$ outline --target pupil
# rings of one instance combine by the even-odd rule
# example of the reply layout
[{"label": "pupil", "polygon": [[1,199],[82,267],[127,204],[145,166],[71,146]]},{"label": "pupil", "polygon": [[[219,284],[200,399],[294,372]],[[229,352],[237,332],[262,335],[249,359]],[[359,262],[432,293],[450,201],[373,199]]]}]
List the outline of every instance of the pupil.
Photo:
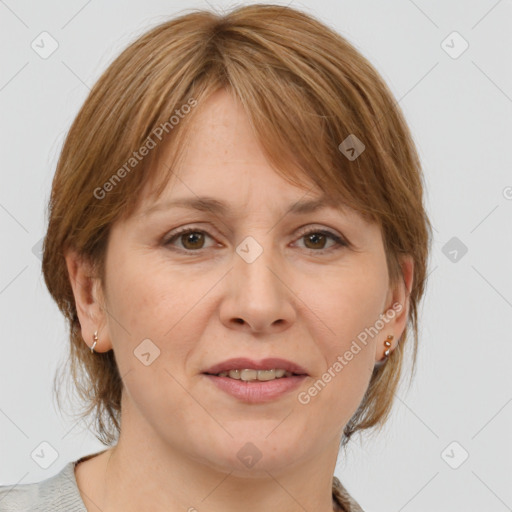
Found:
[{"label": "pupil", "polygon": [[312,240],[314,245],[315,243],[315,246],[318,242],[318,239],[320,239],[325,235],[319,234],[312,234],[308,237],[311,242]]},{"label": "pupil", "polygon": [[[201,235],[196,232],[197,233],[190,233],[185,235],[186,241],[186,243],[190,243],[195,247],[194,237],[195,238],[201,237]],[[196,242],[197,244],[197,239]]]}]

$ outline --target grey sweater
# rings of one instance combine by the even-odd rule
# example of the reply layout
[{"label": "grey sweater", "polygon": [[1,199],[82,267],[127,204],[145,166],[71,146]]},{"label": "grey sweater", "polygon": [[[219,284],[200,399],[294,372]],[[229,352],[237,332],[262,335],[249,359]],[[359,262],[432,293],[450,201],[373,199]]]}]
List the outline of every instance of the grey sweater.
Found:
[{"label": "grey sweater", "polygon": [[74,467],[78,461],[72,461],[65,465],[59,473],[43,481],[34,483],[0,486],[0,512],[87,512],[76,482]]},{"label": "grey sweater", "polygon": [[[95,453],[80,458],[65,465],[59,473],[41,482],[0,486],[0,512],[87,512],[86,508],[77,485],[74,468],[77,463],[96,455]],[[338,479],[333,477],[333,502],[337,510],[343,512],[364,512],[347,492]]]}]

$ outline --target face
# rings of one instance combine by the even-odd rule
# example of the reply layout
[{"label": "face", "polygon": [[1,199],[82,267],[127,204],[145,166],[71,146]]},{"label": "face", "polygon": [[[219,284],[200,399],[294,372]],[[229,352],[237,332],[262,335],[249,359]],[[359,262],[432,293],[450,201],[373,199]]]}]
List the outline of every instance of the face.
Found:
[{"label": "face", "polygon": [[[387,334],[399,337],[404,327],[405,310],[400,314],[391,307],[397,301],[404,305],[403,290],[390,287],[382,237],[377,225],[368,223],[355,212],[330,206],[307,212],[286,211],[298,202],[319,199],[323,193],[315,188],[297,188],[278,175],[265,159],[242,110],[227,92],[221,91],[202,106],[188,141],[188,149],[161,197],[153,201],[145,197],[134,215],[112,227],[107,253],[104,310],[94,303],[78,307],[84,340],[91,340],[93,331],[100,328],[97,352],[113,348],[124,384],[123,415],[140,424],[161,444],[213,467],[245,469],[236,453],[250,441],[261,455],[257,468],[272,471],[310,459],[331,445],[337,448],[342,430],[359,405],[366,390],[376,361],[382,359]],[[301,366],[308,376],[294,378],[293,388],[276,397],[249,402],[221,388],[204,372],[214,365],[238,356],[258,361],[268,358],[281,358]],[[167,204],[175,200],[194,199],[207,196],[225,204],[226,211],[203,210]],[[386,325],[374,336],[361,336],[379,320]],[[313,388],[320,378],[324,385]]]}]

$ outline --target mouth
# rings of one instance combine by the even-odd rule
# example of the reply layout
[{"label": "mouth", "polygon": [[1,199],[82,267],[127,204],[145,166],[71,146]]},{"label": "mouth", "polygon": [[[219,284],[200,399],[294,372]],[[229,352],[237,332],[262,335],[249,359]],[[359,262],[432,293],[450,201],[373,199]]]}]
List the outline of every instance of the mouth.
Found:
[{"label": "mouth", "polygon": [[[245,380],[234,378],[227,376],[205,373],[204,376],[214,387],[241,402],[251,404],[259,404],[274,401],[281,397],[286,395],[299,388],[307,377],[307,375],[296,375],[277,377],[272,378],[271,380],[261,381],[258,378],[254,379]],[[246,371],[243,369],[242,374]]]},{"label": "mouth", "polygon": [[244,381],[268,381],[277,379],[290,378],[296,376],[308,376],[307,371],[301,366],[291,361],[280,358],[269,358],[259,361],[241,357],[230,359],[214,365],[202,372],[203,374],[221,377]]},{"label": "mouth", "polygon": [[259,381],[263,382],[292,377],[295,376],[306,376],[306,374],[302,374],[291,372],[281,368],[264,370],[249,369],[245,368],[243,369],[236,369],[214,373],[204,372],[205,375],[220,377],[226,377],[232,379],[248,382],[253,381]]},{"label": "mouth", "polygon": [[260,403],[274,400],[298,388],[309,375],[304,368],[297,364],[287,360],[278,358],[270,358],[260,361],[256,361],[245,358],[234,358],[215,365],[202,372],[209,382],[222,391],[243,402],[250,403]]}]

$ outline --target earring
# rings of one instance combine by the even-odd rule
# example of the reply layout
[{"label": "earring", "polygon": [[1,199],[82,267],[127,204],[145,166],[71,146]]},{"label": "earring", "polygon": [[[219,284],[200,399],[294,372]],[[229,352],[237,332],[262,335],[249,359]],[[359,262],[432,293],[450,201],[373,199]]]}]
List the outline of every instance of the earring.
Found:
[{"label": "earring", "polygon": [[392,339],[393,341],[394,336],[389,334],[384,344],[387,348],[384,353],[385,358],[387,358],[390,354],[389,346],[390,348],[391,344]]},{"label": "earring", "polygon": [[95,331],[94,335],[93,336],[94,343],[93,344],[90,348],[91,349],[91,353],[93,353],[98,340],[98,335],[97,337],[98,331]]},{"label": "earring", "polygon": [[385,339],[384,344],[386,348],[384,352],[384,356],[382,360],[377,361],[374,365],[375,368],[379,368],[383,366],[386,362],[388,359],[389,354],[390,355],[391,351],[389,347],[391,347],[391,342],[394,338],[394,336],[392,335],[388,335],[386,341]]}]

